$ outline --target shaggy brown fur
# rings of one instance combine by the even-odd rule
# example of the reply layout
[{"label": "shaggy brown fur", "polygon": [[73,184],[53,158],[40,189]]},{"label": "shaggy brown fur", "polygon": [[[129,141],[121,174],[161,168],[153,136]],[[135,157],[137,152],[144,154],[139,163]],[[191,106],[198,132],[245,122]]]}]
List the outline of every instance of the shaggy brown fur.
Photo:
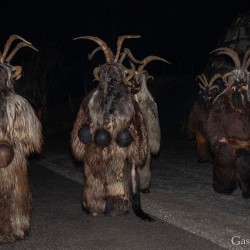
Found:
[{"label": "shaggy brown fur", "polygon": [[95,68],[93,72],[94,76],[99,82],[97,89],[88,94],[84,99],[81,106],[71,134],[72,151],[76,159],[84,161],[84,179],[83,206],[87,212],[93,215],[104,213],[113,216],[127,214],[132,206],[136,215],[145,220],[153,220],[150,216],[143,212],[141,208],[138,170],[144,163],[148,154],[148,135],[142,112],[132,93],[133,85],[130,81],[133,77],[135,73],[135,68],[128,69],[121,64],[127,54],[123,54],[119,60],[122,43],[124,39],[137,38],[141,36],[127,35],[125,36],[119,36],[117,42],[117,51],[115,56],[106,43],[97,37],[89,36],[80,37],[74,39],[88,39],[97,43],[100,47],[94,50],[89,57],[91,59],[97,50],[103,50],[106,59],[106,63],[99,67]]},{"label": "shaggy brown fur", "polygon": [[149,91],[147,87],[147,79],[148,75],[147,73],[143,73],[140,79],[140,85],[141,87],[139,92],[134,96],[142,112],[146,125],[148,136],[148,146],[149,148],[147,157],[145,163],[146,164],[139,169],[140,184],[140,188],[142,192],[148,192],[151,184],[151,154],[155,155],[159,153],[160,147],[161,134],[158,114],[157,105],[155,102],[153,97]]},{"label": "shaggy brown fur", "polygon": [[226,194],[230,194],[236,189],[238,183],[242,191],[242,196],[245,198],[250,198],[250,152],[248,146],[250,138],[250,91],[249,93],[250,76],[248,70],[250,63],[250,47],[245,53],[242,62],[237,52],[229,48],[221,48],[214,50],[221,54],[229,55],[235,64],[235,68],[228,73],[224,74],[223,79],[226,81],[227,85],[226,89],[218,96],[210,112],[207,123],[207,134],[213,156],[213,187],[216,192]]},{"label": "shaggy brown fur", "polygon": [[[97,89],[88,94],[84,99],[82,103],[71,133],[71,141],[73,153],[76,159],[84,161],[84,188],[82,200],[84,209],[93,215],[105,213],[114,216],[128,213],[132,205],[136,214],[141,218],[151,220],[151,218],[141,210],[140,206],[138,173],[138,169],[145,161],[148,152],[147,143],[147,133],[144,121],[143,116],[137,103],[129,92],[127,86],[125,86],[123,76],[123,67],[118,64],[106,64],[100,67],[99,74],[101,79]],[[98,147],[96,143],[86,144],[82,143],[79,139],[78,134],[79,129],[85,125],[89,125],[92,136],[100,127],[105,129],[111,134],[111,143],[105,148]],[[132,143],[127,147],[121,147],[116,144],[117,135],[125,129],[128,129],[132,136]]]},{"label": "shaggy brown fur", "polygon": [[[249,103],[244,109],[238,110],[233,107],[230,100],[230,96],[225,94],[219,98],[210,113],[207,124],[207,135],[210,143],[213,156],[213,188],[219,193],[231,194],[236,188],[238,182],[243,187],[242,191],[243,196],[247,198],[250,194],[250,189],[245,187],[250,187],[250,178],[245,178],[246,167],[243,171],[239,164],[241,156],[238,155],[241,149],[247,149],[249,144],[250,136],[250,107]],[[248,160],[248,166],[250,163]]]},{"label": "shaggy brown fur", "polygon": [[[139,167],[140,190],[145,193],[149,192],[151,181],[151,155],[155,155],[159,153],[160,147],[161,134],[158,115],[157,105],[155,102],[153,97],[149,91],[147,87],[147,80],[151,77],[146,70],[144,70],[147,64],[151,62],[156,60],[171,64],[171,63],[164,59],[160,57],[152,55],[146,57],[142,60],[137,60],[129,49],[125,47],[124,51],[124,55],[128,55],[127,56],[131,65],[135,64],[139,65],[132,80],[131,79],[132,85],[131,92],[135,94],[135,98],[142,112],[146,125],[148,136],[148,146],[149,150],[147,156],[144,166]],[[135,66],[132,67],[135,68]]]},{"label": "shaggy brown fur", "polygon": [[211,107],[206,107],[197,101],[194,105],[189,116],[188,121],[188,135],[190,139],[193,138],[196,140],[196,147],[197,145],[196,152],[198,162],[208,162],[209,160],[209,151],[208,144],[205,133],[205,128],[210,108]]},{"label": "shaggy brown fur", "polygon": [[28,234],[30,226],[30,219],[32,208],[32,203],[31,194],[28,181],[27,172],[27,166],[26,157],[32,153],[41,151],[42,138],[41,131],[41,125],[28,101],[20,96],[14,93],[10,66],[0,62],[0,142],[6,142],[10,144],[14,151],[14,157],[11,163],[7,166],[3,168],[0,168],[0,242],[12,242],[19,239],[23,239]]},{"label": "shaggy brown fur", "polygon": [[214,82],[220,78],[221,78],[221,74],[215,74],[211,79],[209,83],[204,74],[202,74],[196,78],[201,79],[201,83],[199,83],[200,88],[199,97],[197,101],[194,104],[189,116],[188,121],[187,127],[188,135],[190,139],[196,139],[196,149],[197,161],[201,163],[210,161],[210,155],[208,143],[205,130],[207,119],[215,97],[219,94],[220,88],[218,84],[215,85]]}]

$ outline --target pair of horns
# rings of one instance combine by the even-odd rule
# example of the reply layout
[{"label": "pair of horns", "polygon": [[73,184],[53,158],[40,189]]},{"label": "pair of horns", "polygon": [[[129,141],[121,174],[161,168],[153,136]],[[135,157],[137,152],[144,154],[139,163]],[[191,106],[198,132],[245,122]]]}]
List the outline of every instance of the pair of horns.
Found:
[{"label": "pair of horns", "polygon": [[219,90],[219,86],[217,85],[213,85],[216,80],[223,77],[222,76],[222,75],[218,73],[219,74],[216,74],[212,77],[210,81],[209,82],[204,74],[198,75],[196,79],[199,80],[200,80],[201,84],[200,82],[199,85],[202,90],[206,90],[208,87],[209,91],[210,91],[215,88],[218,90]]},{"label": "pair of horns", "polygon": [[217,49],[216,49],[210,52],[210,54],[215,53],[213,52],[218,52],[218,54],[224,54],[230,56],[233,61],[237,69],[241,68],[245,70],[247,70],[250,64],[250,48],[249,48],[245,51],[244,56],[242,62],[242,64],[240,58],[239,59],[239,54],[234,50],[230,48],[226,47],[222,47]]},{"label": "pair of horns", "polygon": [[[2,54],[0,56],[0,61],[1,63],[5,62],[10,63],[11,60],[17,52],[17,51],[23,47],[29,47],[36,51],[38,51],[32,44],[20,36],[13,34],[15,35],[11,35],[5,44]],[[13,42],[14,41],[18,39],[22,41],[21,43],[20,41],[9,55],[7,58],[7,55],[8,53],[11,45]]]},{"label": "pair of horns", "polygon": [[98,48],[92,52],[92,54],[91,59],[95,53],[99,50],[102,49],[104,53],[106,60],[107,64],[108,63],[118,62],[122,45],[125,39],[138,38],[142,37],[139,35],[125,35],[123,36],[119,36],[117,42],[117,50],[115,56],[111,50],[104,41],[97,37],[93,36],[83,36],[75,38],[72,40],[86,39],[91,40],[95,42],[99,45],[100,49]]},{"label": "pair of horns", "polygon": [[[233,61],[236,69],[240,69],[241,70],[246,71],[247,74],[249,74],[248,68],[250,65],[250,48],[249,48],[245,51],[242,63],[239,57],[239,54],[234,50],[230,48],[226,47],[221,47],[210,52],[210,54],[215,53],[213,52],[218,52],[218,54],[224,54],[229,56]],[[225,75],[224,73],[223,79],[226,79],[226,77],[234,74],[234,70],[233,70],[229,72],[228,71]]]},{"label": "pair of horns", "polygon": [[172,64],[171,63],[163,58],[157,56],[151,55],[146,57],[142,60],[136,60],[132,53],[128,48],[125,48],[123,53],[119,61],[121,64],[127,55],[128,57],[133,63],[140,64],[137,71],[138,72],[137,77],[139,78],[144,73],[144,69],[149,62],[157,60],[160,61],[170,64]]},{"label": "pair of horns", "polygon": [[[142,36],[138,35],[126,35],[122,36],[119,36],[117,42],[117,50],[115,56],[112,51],[107,45],[104,41],[97,37],[93,36],[83,36],[75,38],[72,40],[86,39],[91,40],[95,42],[100,46],[94,50],[89,56],[90,61],[91,60],[95,53],[100,50],[103,50],[105,57],[107,63],[113,63],[118,62],[122,45],[125,39],[139,38]],[[125,72],[127,75],[126,80],[127,82],[133,77],[135,73],[135,69],[133,67],[130,69],[125,68]],[[100,80],[99,75],[98,77],[99,67],[98,67],[94,69],[93,72],[94,77],[98,80]]]}]

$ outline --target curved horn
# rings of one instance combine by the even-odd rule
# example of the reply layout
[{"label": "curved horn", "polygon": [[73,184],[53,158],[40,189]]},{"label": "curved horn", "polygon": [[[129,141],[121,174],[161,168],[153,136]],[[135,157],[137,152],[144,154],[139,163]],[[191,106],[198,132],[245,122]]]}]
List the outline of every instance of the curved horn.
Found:
[{"label": "curved horn", "polygon": [[229,90],[234,83],[235,82],[228,83],[225,81],[226,77],[232,74],[233,71],[229,71],[231,72],[228,72],[222,76],[222,78],[224,82],[227,87],[218,95],[216,97],[213,102],[213,103],[222,95]]},{"label": "curved horn", "polygon": [[131,68],[132,69],[129,69],[125,68],[125,73],[129,75],[126,77],[126,81],[128,82],[129,81],[134,77],[136,70],[134,64],[130,61],[129,60]]},{"label": "curved horn", "polygon": [[[196,79],[201,81],[201,83],[203,83],[204,88],[205,87],[208,87],[209,85],[207,80],[204,74],[202,72],[202,74],[197,76]],[[201,86],[201,84],[199,84],[200,88]],[[205,89],[203,88],[201,89],[205,90],[206,88]]]},{"label": "curved horn", "polygon": [[107,45],[104,41],[97,37],[91,36],[82,36],[80,37],[75,38],[72,40],[86,39],[91,40],[95,42],[100,46],[103,51],[105,55],[106,61],[107,63],[111,63],[113,59],[113,54],[109,47]]},{"label": "curved horn", "polygon": [[248,48],[244,55],[244,58],[242,63],[242,67],[246,70],[247,70],[250,64],[250,48]]},{"label": "curved horn", "polygon": [[94,67],[93,74],[96,80],[100,81],[100,78],[98,74],[99,70],[100,67],[96,67],[95,69]]},{"label": "curved horn", "polygon": [[167,63],[170,64],[171,64],[170,62],[160,57],[156,56],[150,56],[146,57],[144,60],[143,58],[143,62],[142,60],[143,64],[139,66],[138,71],[138,76],[140,76],[143,72],[144,67],[150,62],[156,60],[162,61]]},{"label": "curved horn", "polygon": [[212,91],[211,90],[216,88],[219,92],[219,86],[218,85],[214,85],[208,90]]},{"label": "curved horn", "polygon": [[127,54],[124,52],[120,54],[122,55],[121,56],[118,62],[118,63],[122,64]]},{"label": "curved horn", "polygon": [[134,62],[134,63],[141,64],[144,62],[142,61],[138,61],[140,60],[135,59],[131,51],[129,50],[131,49],[126,48],[125,47],[124,52],[119,60],[119,63],[122,63],[126,56],[128,56],[130,60]]},{"label": "curved horn", "polygon": [[244,66],[246,70],[247,70],[250,64],[250,57],[249,57],[245,65]]},{"label": "curved horn", "polygon": [[217,95],[213,101],[214,104],[218,98],[230,89],[233,84],[232,82],[231,84],[230,84],[218,95]]},{"label": "curved horn", "polygon": [[200,88],[205,91],[207,89],[199,83]]},{"label": "curved horn", "polygon": [[32,44],[20,36],[13,34],[15,35],[11,35],[5,44],[2,55],[1,54],[0,62],[3,63],[3,60],[4,62],[6,56],[13,41],[17,39],[22,40],[22,41],[27,43],[28,44]]},{"label": "curved horn", "polygon": [[89,54],[88,55],[88,59],[91,60],[92,60],[93,57],[96,53],[97,52],[103,49],[100,47],[98,47]]},{"label": "curved horn", "polygon": [[21,75],[22,71],[22,67],[20,66],[14,66],[13,65],[12,70],[14,73],[12,75],[13,79],[18,80],[21,78],[22,74]]},{"label": "curved horn", "polygon": [[230,48],[225,47],[221,47],[221,48],[216,49],[210,52],[210,54],[215,53],[213,52],[218,52],[218,54],[225,54],[231,57],[232,61],[233,60],[236,67],[236,68],[240,68],[241,66],[241,64],[238,53],[234,50]]},{"label": "curved horn", "polygon": [[119,36],[117,42],[117,49],[116,54],[114,60],[114,62],[117,62],[120,54],[121,47],[125,39],[138,38],[142,37],[140,36],[142,35],[125,35],[123,36]]},{"label": "curved horn", "polygon": [[219,72],[218,74],[215,74],[210,81],[208,85],[209,87],[210,88],[211,88],[213,84],[217,79],[222,78],[222,76]]},{"label": "curved horn", "polygon": [[234,70],[231,71],[226,73],[222,76],[223,81],[226,82],[227,82],[226,79],[226,77],[234,75]]},{"label": "curved horn", "polygon": [[18,50],[22,48],[23,47],[29,47],[36,51],[38,51],[34,46],[29,43],[23,42],[21,42],[18,44],[17,45],[7,58],[6,61],[9,63]]}]

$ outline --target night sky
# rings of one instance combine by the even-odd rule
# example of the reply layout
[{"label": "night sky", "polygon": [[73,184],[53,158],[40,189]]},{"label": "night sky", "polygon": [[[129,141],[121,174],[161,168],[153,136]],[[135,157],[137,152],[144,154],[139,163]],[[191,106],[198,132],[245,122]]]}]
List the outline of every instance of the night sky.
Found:
[{"label": "night sky", "polygon": [[[142,56],[154,53],[173,61],[181,59],[185,60],[192,55],[196,56],[188,59],[193,60],[207,54],[216,44],[218,38],[223,32],[225,28],[239,12],[249,10],[250,1],[246,0],[232,1],[216,0],[218,1],[208,0],[187,0],[163,1],[155,0],[142,1],[130,0],[106,0],[100,1],[88,0],[76,1],[42,0],[27,1],[2,1],[1,6],[1,45],[9,35],[13,33],[17,33],[32,41],[37,40],[42,36],[49,38],[53,37],[71,42],[72,38],[83,35],[91,35],[98,36],[104,40],[112,47],[115,43],[118,35],[131,34],[141,34],[142,38],[134,42],[128,41],[124,46],[133,45],[138,52]],[[89,42],[84,41],[81,46],[85,46]]]},{"label": "night sky", "polygon": [[[153,74],[159,75],[164,73],[174,74],[178,72],[181,64],[183,72],[189,74],[192,66],[197,74],[202,70],[208,58],[208,53],[215,48],[218,39],[222,36],[225,29],[240,12],[250,10],[250,0],[229,1],[219,0],[215,1],[211,0],[187,0],[163,1],[155,0],[139,1],[133,0],[71,1],[50,0],[30,1],[1,1],[1,36],[0,45],[1,50],[8,37],[14,33],[22,36],[31,42],[40,50],[45,43],[53,43],[65,46],[65,62],[73,67],[84,67],[87,56],[96,46],[93,42],[84,40],[78,41],[72,41],[76,37],[86,35],[98,36],[102,39],[115,51],[117,35],[136,34],[142,35],[140,39],[125,40],[123,47],[129,47],[136,58],[141,59],[152,54],[163,57],[173,63],[169,65],[158,62],[152,64]],[[104,60],[104,56],[99,54],[95,60],[92,67]]]}]

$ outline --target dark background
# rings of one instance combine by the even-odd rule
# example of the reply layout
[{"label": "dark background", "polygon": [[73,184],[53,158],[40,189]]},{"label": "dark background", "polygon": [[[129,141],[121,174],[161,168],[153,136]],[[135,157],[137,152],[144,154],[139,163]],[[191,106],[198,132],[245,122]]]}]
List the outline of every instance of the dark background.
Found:
[{"label": "dark background", "polygon": [[[191,75],[201,74],[209,58],[209,52],[215,48],[219,38],[223,36],[227,26],[236,18],[239,13],[250,10],[250,0],[229,1],[219,0],[215,1],[189,0],[161,1],[157,0],[139,1],[134,0],[78,1],[41,0],[39,1],[7,1],[1,2],[1,11],[0,48],[1,52],[6,41],[11,34],[17,34],[25,38],[41,51],[39,55],[44,63],[47,59],[50,72],[44,71],[48,79],[52,82],[48,90],[48,97],[46,103],[48,107],[58,104],[68,102],[69,96],[73,99],[83,96],[96,85],[92,83],[92,69],[100,64],[104,63],[103,53],[97,53],[93,60],[89,62],[86,55],[98,46],[90,41],[85,40],[73,41],[75,37],[87,35],[97,36],[102,39],[115,51],[117,38],[119,35],[134,34],[142,35],[140,39],[125,40],[122,46],[130,48],[136,58],[141,59],[149,55],[156,55],[171,61],[171,65],[160,62],[152,62],[146,68],[152,75],[160,77]],[[157,100],[160,110],[166,111],[167,101],[165,97],[169,96],[174,99],[180,100],[187,114],[197,92],[197,86],[189,83],[189,88],[177,88],[171,93],[162,94]],[[23,86],[22,81],[27,81],[27,70],[25,64],[30,61],[32,70],[32,61],[38,54],[29,49],[22,49],[13,60],[14,65],[22,64],[24,68],[24,78],[16,82],[17,86]],[[61,66],[49,65],[54,55],[58,56]],[[176,114],[176,108],[168,111]],[[31,85],[33,80],[28,79]],[[41,74],[42,66],[41,71],[35,74]],[[188,100],[187,95],[191,96]],[[156,90],[152,92],[157,94]]]},{"label": "dark background", "polygon": [[76,47],[81,43],[81,47],[87,50],[94,47],[93,42],[83,41],[72,42],[72,39],[77,36],[90,35],[97,36],[103,39],[111,48],[115,47],[117,36],[127,34],[139,34],[143,37],[137,40],[127,41],[124,44],[133,50],[137,57],[142,57],[151,54],[155,54],[164,57],[173,63],[172,67],[166,66],[168,71],[173,72],[177,67],[178,62],[182,60],[184,68],[193,63],[197,67],[205,63],[209,52],[215,47],[218,39],[223,33],[226,27],[239,12],[249,10],[250,2],[246,0],[232,1],[183,0],[167,1],[152,0],[146,1],[126,0],[116,0],[96,1],[92,0],[72,1],[49,0],[39,1],[35,0],[33,1],[3,1],[1,4],[1,45],[4,43],[9,35],[15,33],[20,35],[26,38],[38,47],[41,37],[45,37],[49,43],[49,39],[53,39],[66,42]]}]

